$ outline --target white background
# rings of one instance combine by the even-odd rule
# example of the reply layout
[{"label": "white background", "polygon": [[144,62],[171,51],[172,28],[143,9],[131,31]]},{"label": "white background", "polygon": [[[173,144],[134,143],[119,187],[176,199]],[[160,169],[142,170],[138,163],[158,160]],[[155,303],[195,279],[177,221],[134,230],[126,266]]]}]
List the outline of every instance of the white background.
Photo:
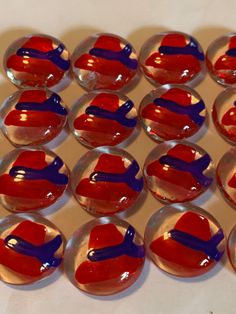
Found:
[{"label": "white background", "polygon": [[[192,34],[199,40],[205,50],[213,39],[230,31],[236,31],[235,21],[236,1],[208,0],[171,0],[145,0],[141,1],[127,0],[74,0],[26,1],[0,0],[0,60],[10,43],[18,37],[34,32],[47,33],[59,38],[64,42],[70,51],[86,36],[100,31],[115,33],[128,39],[138,51],[145,40],[157,32],[168,30],[177,30]],[[14,314],[21,313],[27,314],[48,313],[82,313],[110,313],[119,314],[134,313],[212,314],[235,314],[236,303],[235,292],[236,286],[234,273],[225,256],[220,264],[206,276],[196,279],[182,280],[166,275],[149,262],[147,262],[143,274],[134,286],[121,294],[109,297],[91,297],[79,291],[69,282],[64,274],[57,274],[40,283],[24,287],[13,287],[0,282],[0,313]],[[62,230],[67,238],[83,223],[93,218],[82,210],[71,195],[62,208],[46,216]],[[227,235],[235,222],[236,212],[223,199],[214,184],[212,189],[194,202],[210,212],[218,219]],[[196,136],[194,140],[210,153],[216,166],[219,159],[230,146],[216,133],[209,114],[207,129],[201,132],[201,136]],[[69,134],[60,145],[50,144],[72,170],[80,156],[88,150],[82,146]],[[136,227],[142,235],[144,231],[145,224],[153,212],[160,208],[161,204],[149,194],[140,208],[134,212],[128,213],[126,219]],[[127,149],[142,165],[147,154],[156,145],[142,131],[134,142]],[[208,75],[196,89],[202,96],[210,113],[214,99],[223,88],[214,83]],[[69,108],[84,92],[75,82],[61,94]],[[137,107],[143,96],[153,88],[143,77],[141,82],[129,95]],[[7,80],[1,65],[0,90],[0,103],[17,89]],[[13,148],[4,137],[0,134],[0,158]],[[0,207],[0,218],[5,216],[9,213]]]}]

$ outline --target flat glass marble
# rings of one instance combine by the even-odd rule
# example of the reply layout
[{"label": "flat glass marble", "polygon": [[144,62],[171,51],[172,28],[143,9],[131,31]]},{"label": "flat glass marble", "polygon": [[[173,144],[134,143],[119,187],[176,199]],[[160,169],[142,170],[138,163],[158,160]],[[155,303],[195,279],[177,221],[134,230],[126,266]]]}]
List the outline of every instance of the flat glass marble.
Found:
[{"label": "flat glass marble", "polygon": [[39,215],[26,213],[28,214],[17,214],[8,216],[0,220],[0,279],[6,283],[19,285],[32,283],[42,279],[52,274],[60,265],[63,257],[64,249],[64,237],[54,224]]},{"label": "flat glass marble", "polygon": [[71,282],[78,288],[88,293],[96,295],[109,295],[117,293],[130,287],[138,278],[142,270],[145,259],[145,250],[142,239],[133,227],[126,222],[114,217],[103,217],[91,221],[79,228],[68,242],[65,251],[65,270]]},{"label": "flat glass marble", "polygon": [[12,144],[16,146],[29,145],[41,145],[47,143],[58,135],[66,124],[67,118],[67,109],[65,108],[60,96],[55,93],[41,89],[29,89],[25,90],[21,90],[16,92],[7,98],[0,110],[0,125],[4,134]]},{"label": "flat glass marble", "polygon": [[0,163],[0,202],[8,211],[19,212],[38,210],[47,207],[55,203],[62,195],[66,189],[68,184],[69,173],[67,168],[61,159],[54,153],[39,147],[35,148],[22,148],[16,149],[4,156]]},{"label": "flat glass marble", "polygon": [[212,78],[218,83],[225,85],[236,85],[236,74],[235,76],[236,70],[236,33],[230,33],[216,39],[216,40],[211,43],[207,50],[206,55],[206,62],[208,70]]},{"label": "flat glass marble", "polygon": [[141,102],[139,109],[139,117],[140,115],[142,125],[148,135],[154,140],[158,142],[169,140],[186,138],[195,134],[203,124],[205,120],[205,113],[206,115],[205,105],[199,94],[192,89],[186,86],[167,84],[169,85],[164,85],[152,91],[145,96]]},{"label": "flat glass marble", "polygon": [[104,89],[115,90],[119,90],[131,83],[137,74],[138,66],[136,53],[133,47],[124,39],[118,36],[104,33],[105,34],[96,34],[87,38],[79,44],[71,56],[74,75],[78,83],[87,90]]},{"label": "flat glass marble", "polygon": [[202,48],[195,38],[186,34],[178,32],[163,32],[155,35],[148,39],[142,46],[139,57],[139,61],[144,74],[151,83],[155,85],[160,85],[172,83],[175,84],[186,84],[198,78],[204,69],[204,54]]},{"label": "flat glass marble", "polygon": [[137,122],[137,113],[133,103],[128,97],[113,92],[105,91],[95,91],[84,95],[78,99],[70,111],[69,122],[70,128],[77,140],[89,148],[101,146],[114,146],[123,142],[129,138],[135,129]]},{"label": "flat glass marble", "polygon": [[94,149],[86,153],[78,162],[74,170],[73,170],[71,179],[73,192],[77,200],[83,208],[92,214],[99,215],[111,215],[118,212],[123,211],[133,206],[137,201],[140,194],[143,189],[143,180],[139,165],[135,159],[129,154],[123,150],[106,146]]},{"label": "flat glass marble", "polygon": [[236,271],[236,224],[232,229],[228,237],[227,247],[227,251],[230,262],[235,271]]},{"label": "flat glass marble", "polygon": [[3,63],[7,76],[12,83],[19,87],[53,87],[58,85],[62,86],[68,75],[70,67],[69,53],[64,44],[54,37],[42,34],[32,34],[16,40],[9,46],[5,54]]},{"label": "flat glass marble", "polygon": [[217,166],[216,173],[217,184],[220,190],[225,197],[228,202],[234,207],[236,208],[236,147],[232,148],[227,152],[226,152],[220,160]]},{"label": "flat glass marble", "polygon": [[206,191],[212,182],[212,160],[208,153],[200,147],[194,144],[184,141],[168,141],[158,145],[157,147],[153,149],[145,160],[144,169],[144,176],[146,180],[148,188],[157,199],[166,203],[175,203],[186,202],[194,199]]},{"label": "flat glass marble", "polygon": [[236,89],[234,88],[227,88],[227,89],[220,93],[217,97],[214,103],[212,111],[212,115],[213,121],[217,130],[222,137],[226,140],[232,144],[236,144]]},{"label": "flat glass marble", "polygon": [[221,258],[224,252],[225,243],[225,239],[223,231],[221,227],[214,217],[204,210],[191,204],[174,204],[165,206],[154,214],[148,221],[145,231],[145,245],[151,259],[160,269],[172,275],[183,277],[192,277],[204,274],[213,268]]}]

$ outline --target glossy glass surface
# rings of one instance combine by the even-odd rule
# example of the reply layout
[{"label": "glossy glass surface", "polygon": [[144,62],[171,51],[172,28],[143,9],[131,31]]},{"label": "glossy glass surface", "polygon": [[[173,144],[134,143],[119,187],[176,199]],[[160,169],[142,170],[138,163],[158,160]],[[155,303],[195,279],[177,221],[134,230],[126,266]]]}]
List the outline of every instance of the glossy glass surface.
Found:
[{"label": "glossy glass surface", "polygon": [[103,217],[101,218],[92,220],[78,229],[67,243],[65,254],[65,270],[71,282],[78,288],[88,293],[96,295],[109,295],[117,293],[131,286],[138,278],[143,268],[145,257],[145,250],[142,239],[133,227],[126,222],[114,217]]},{"label": "glossy glass surface", "polygon": [[92,214],[99,215],[111,215],[118,212],[123,211],[133,206],[136,202],[143,189],[143,180],[139,165],[135,159],[129,154],[123,150],[117,148],[107,147],[99,147],[88,152],[79,160],[74,170],[73,170],[71,179],[73,192],[77,200],[83,208]]},{"label": "glossy glass surface", "polygon": [[220,190],[225,197],[227,201],[229,201],[232,206],[236,207],[236,147],[232,148],[227,152],[226,152],[220,160],[217,166],[216,173],[217,184]]},{"label": "glossy glass surface", "polygon": [[228,237],[227,247],[227,251],[230,262],[235,271],[236,271],[236,226],[234,226],[231,231]]},{"label": "glossy glass surface", "polygon": [[67,120],[67,110],[62,101],[60,96],[55,93],[41,89],[29,89],[16,92],[7,98],[0,110],[0,119],[1,117],[0,125],[4,134],[12,144],[16,146],[31,145],[40,145],[48,142],[57,136],[65,125]]},{"label": "glossy glass surface", "polygon": [[144,166],[144,175],[149,189],[158,200],[169,203],[187,202],[194,199],[207,190],[213,180],[212,177],[212,163],[211,158],[207,152],[197,145],[184,141],[167,141],[154,148],[147,157]]},{"label": "glossy glass surface", "polygon": [[216,99],[213,106],[212,113],[212,118],[216,128],[220,135],[226,140],[232,144],[236,144],[236,89],[234,88],[228,88],[219,94]]},{"label": "glossy glass surface", "polygon": [[18,39],[11,44],[6,51],[3,63],[7,76],[12,83],[19,87],[46,87],[50,88],[58,85],[62,86],[64,79],[66,80],[70,67],[69,53],[64,44],[54,37],[42,34],[32,34]]},{"label": "glossy glass surface", "polygon": [[151,83],[155,85],[160,85],[172,83],[175,84],[184,84],[188,83],[199,76],[204,68],[204,54],[200,45],[195,38],[184,33],[176,32],[165,32],[163,33],[158,33],[147,40],[142,46],[139,57],[139,61],[144,74]]},{"label": "glossy glass surface", "polygon": [[85,94],[77,100],[71,110],[69,117],[69,124],[72,132],[78,141],[90,148],[95,147],[108,145],[113,146],[120,144],[130,137],[134,131],[137,123],[137,113],[133,103],[129,98],[121,94],[107,91],[96,91]]},{"label": "glossy glass surface", "polygon": [[39,215],[33,214],[14,214],[6,217],[0,220],[0,280],[10,284],[15,284],[19,285],[32,283],[48,276],[54,272],[60,265],[63,257],[64,247],[64,241],[61,233],[54,224]]},{"label": "glossy glass surface", "polygon": [[145,232],[145,245],[150,257],[157,266],[164,271],[173,275],[181,277],[192,277],[201,275],[212,269],[221,258],[224,252],[225,242],[224,234],[221,227],[214,217],[202,209],[191,204],[175,204],[166,206],[152,215],[147,224]]},{"label": "glossy glass surface", "polygon": [[115,90],[119,90],[131,83],[137,73],[138,65],[136,53],[131,44],[121,37],[111,34],[105,33],[103,34],[96,34],[87,38],[78,45],[72,55],[72,63],[74,75],[78,83],[87,90],[104,89]]},{"label": "glossy glass surface", "polygon": [[206,62],[208,70],[212,78],[217,82],[221,84],[230,86],[236,84],[236,77],[235,73],[236,69],[236,52],[235,54],[236,48],[236,33],[229,33],[225,35],[218,38],[211,43],[208,48],[206,54]]},{"label": "glossy glass surface", "polygon": [[60,158],[54,153],[39,147],[23,149],[25,148],[16,149],[4,156],[0,164],[0,203],[8,210],[15,212],[22,212],[42,209],[51,205],[57,201],[67,188],[69,177],[68,169]]},{"label": "glossy glass surface", "polygon": [[203,124],[205,120],[205,105],[199,94],[189,87],[179,85],[169,84],[160,87],[152,91],[145,96],[141,102],[139,109],[139,115],[143,126],[147,134],[154,140],[158,142],[162,141],[187,138],[195,134]]}]

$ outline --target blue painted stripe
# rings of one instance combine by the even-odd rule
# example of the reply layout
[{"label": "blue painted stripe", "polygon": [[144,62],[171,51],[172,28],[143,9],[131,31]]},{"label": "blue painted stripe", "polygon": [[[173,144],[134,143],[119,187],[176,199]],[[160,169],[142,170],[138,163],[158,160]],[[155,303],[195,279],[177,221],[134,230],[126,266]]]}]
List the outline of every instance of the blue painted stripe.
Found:
[{"label": "blue painted stripe", "polygon": [[12,177],[19,178],[27,180],[46,180],[54,184],[60,185],[64,185],[68,183],[68,179],[67,175],[60,173],[59,174],[59,170],[63,165],[63,164],[62,160],[58,157],[56,157],[51,164],[50,164],[46,167],[42,169],[34,169],[26,167],[20,166],[16,166],[12,168],[9,172],[9,175]]},{"label": "blue painted stripe", "polygon": [[195,160],[191,162],[186,162],[178,158],[169,155],[165,155],[161,157],[160,157],[159,161],[161,164],[169,166],[177,170],[178,170],[191,173],[192,176],[202,185],[206,187],[210,185],[212,183],[213,179],[205,176],[203,173],[207,168],[211,161],[210,155],[206,154],[205,155],[196,160]]},{"label": "blue painted stripe", "polygon": [[126,114],[131,111],[134,105],[132,101],[128,100],[123,104],[114,112],[95,106],[92,105],[86,108],[85,112],[86,114],[105,119],[118,121],[118,123],[124,126],[132,128],[136,126],[137,122],[137,118],[126,118]]},{"label": "blue painted stripe", "polygon": [[68,114],[66,108],[61,105],[61,97],[55,93],[53,93],[50,97],[43,102],[40,103],[36,102],[20,102],[16,104],[15,108],[18,110],[27,110],[45,112],[53,112],[60,115],[64,115],[64,116]]},{"label": "blue painted stripe", "polygon": [[201,111],[205,109],[205,105],[203,101],[201,100],[197,103],[193,105],[183,106],[173,101],[162,98],[157,98],[152,102],[156,105],[178,114],[190,116],[188,117],[199,126],[200,126],[204,123],[205,118],[199,114]]},{"label": "blue painted stripe", "polygon": [[94,56],[108,60],[118,61],[127,67],[133,70],[136,70],[138,66],[138,64],[137,60],[129,58],[132,52],[132,48],[131,45],[127,44],[123,49],[117,52],[101,48],[92,48],[89,52],[90,55]]},{"label": "blue painted stripe", "polygon": [[143,178],[136,179],[136,175],[139,171],[139,167],[138,163],[134,160],[132,162],[124,173],[115,173],[97,172],[93,172],[90,176],[90,180],[96,182],[106,182],[121,183],[125,183],[132,189],[137,192],[139,192],[143,189],[144,181],[143,183]]},{"label": "blue painted stripe", "polygon": [[124,239],[122,243],[117,245],[98,249],[93,249],[88,252],[87,257],[90,261],[95,262],[97,262],[122,256],[127,256],[135,258],[144,258],[145,256],[145,249],[143,245],[137,245],[133,242],[135,234],[135,230],[134,229],[130,224],[126,232]]},{"label": "blue painted stripe", "polygon": [[31,48],[21,48],[17,50],[16,55],[19,56],[23,56],[21,57],[27,56],[33,58],[51,61],[53,63],[62,70],[65,71],[67,71],[70,67],[70,61],[68,60],[64,60],[61,56],[65,48],[66,47],[62,44],[61,44],[56,48],[47,52],[45,52]]},{"label": "blue painted stripe", "polygon": [[60,235],[58,235],[50,241],[38,246],[34,245],[29,242],[26,241],[20,237],[13,235],[8,235],[4,240],[4,244],[9,248],[20,254],[28,256],[34,257],[40,261],[43,265],[45,268],[52,267],[58,267],[63,259],[54,257],[54,254],[62,244],[62,239]]},{"label": "blue painted stripe", "polygon": [[199,48],[197,41],[194,38],[190,37],[190,42],[184,47],[167,46],[163,46],[165,45],[159,47],[159,53],[161,53],[167,55],[191,55],[201,61],[204,61],[205,58],[203,52],[200,51]]},{"label": "blue painted stripe", "polygon": [[227,50],[225,54],[232,57],[236,57],[236,48],[232,48],[228,50]]},{"label": "blue painted stripe", "polygon": [[224,234],[222,229],[219,229],[216,234],[215,233],[209,241],[205,241],[198,238],[192,235],[176,229],[173,229],[168,232],[171,238],[181,244],[194,250],[196,250],[204,253],[212,259],[219,261],[222,256],[224,252],[224,251],[220,252],[217,248],[219,244],[224,238]]}]

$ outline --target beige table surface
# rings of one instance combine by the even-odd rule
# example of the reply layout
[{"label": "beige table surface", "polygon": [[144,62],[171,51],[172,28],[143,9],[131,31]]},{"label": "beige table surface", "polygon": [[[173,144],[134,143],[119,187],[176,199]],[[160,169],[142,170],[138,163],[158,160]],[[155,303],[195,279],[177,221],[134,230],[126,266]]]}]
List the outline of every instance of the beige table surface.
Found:
[{"label": "beige table surface", "polygon": [[[2,59],[5,49],[12,41],[20,36],[34,32],[48,33],[61,39],[71,51],[82,39],[91,34],[103,31],[118,34],[128,39],[138,51],[145,40],[157,32],[168,30],[177,30],[190,33],[198,39],[205,50],[210,42],[219,36],[230,31],[236,31],[235,15],[236,1],[204,0],[195,1],[191,0],[147,0],[143,1],[127,0],[71,0],[63,1],[55,0],[0,1],[0,59]],[[80,292],[69,282],[64,274],[57,273],[45,281],[25,287],[13,287],[0,282],[0,314],[13,314],[64,313],[68,314],[81,313],[105,313],[124,314],[128,313],[183,314],[233,314],[236,310],[236,275],[231,268],[225,256],[220,264],[207,275],[197,279],[176,279],[166,275],[149,262],[146,263],[143,274],[133,287],[122,293],[111,297],[90,297]],[[64,232],[67,239],[81,225],[93,218],[79,207],[72,195],[61,205],[59,210],[53,212],[47,211],[43,212]],[[236,212],[224,201],[214,184],[212,189],[199,198],[194,203],[209,211],[218,219],[227,235],[236,221]],[[230,146],[216,134],[210,115],[206,128],[191,140],[195,141],[210,153],[216,166],[219,159]],[[72,170],[78,159],[88,150],[74,140],[73,135],[69,135],[59,144],[55,141],[46,146],[57,152]],[[134,212],[127,214],[126,219],[131,223],[143,234],[146,223],[151,214],[163,206],[148,193],[143,205]],[[135,141],[126,148],[138,161],[142,166],[146,156],[155,145],[141,130]],[[223,89],[207,76],[196,89],[204,99],[209,113],[216,95]],[[61,95],[69,108],[84,92],[76,83],[72,83]],[[138,85],[129,95],[137,107],[143,96],[153,88],[143,77]],[[17,89],[5,78],[1,65],[0,84],[0,103]],[[0,158],[13,148],[0,133]],[[9,214],[0,206],[0,218]]]}]

